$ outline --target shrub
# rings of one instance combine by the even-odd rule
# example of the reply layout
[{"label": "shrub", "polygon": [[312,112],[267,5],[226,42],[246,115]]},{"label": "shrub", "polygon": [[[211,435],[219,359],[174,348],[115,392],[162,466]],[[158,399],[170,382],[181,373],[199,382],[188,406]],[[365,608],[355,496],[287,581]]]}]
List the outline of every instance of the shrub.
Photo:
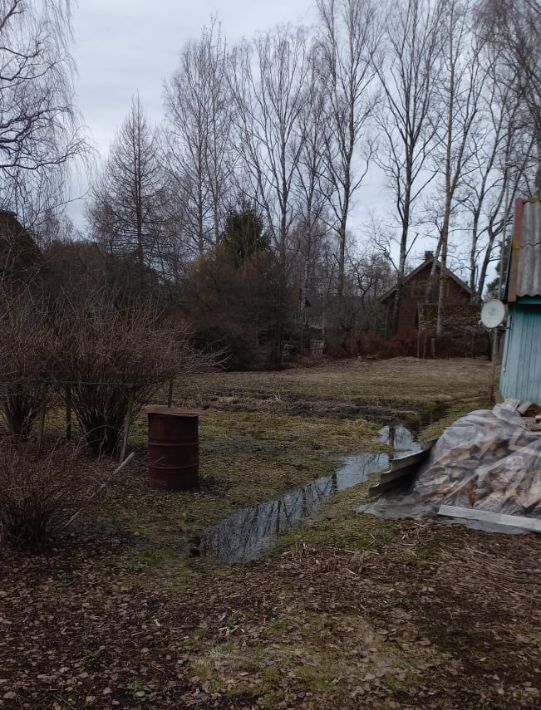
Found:
[{"label": "shrub", "polygon": [[384,342],[380,352],[382,358],[388,359],[396,357],[402,357],[417,356],[417,338],[413,336],[398,336],[398,335]]},{"label": "shrub", "polygon": [[10,434],[25,439],[29,437],[34,422],[43,403],[46,391],[39,383],[48,376],[48,355],[52,334],[44,300],[39,292],[26,289],[15,291],[2,285],[0,297],[0,383],[4,383],[0,391],[1,410]]},{"label": "shrub", "polygon": [[124,307],[115,306],[114,294],[102,292],[83,302],[66,304],[59,325],[53,353],[53,370],[60,381],[70,382],[72,405],[89,447],[96,454],[113,454],[118,450],[125,420],[129,412],[132,420],[167,380],[207,370],[214,362],[213,356],[199,353],[191,346],[191,335],[184,324],[170,320],[152,306],[140,304]]},{"label": "shrub", "polygon": [[212,354],[223,360],[223,368],[228,371],[248,370],[255,367],[258,361],[258,356],[252,343],[247,340],[240,331],[240,328],[225,328],[217,325],[199,329],[194,332],[194,346],[202,352]]},{"label": "shrub", "polygon": [[191,266],[183,282],[182,293],[183,310],[194,331],[200,335],[198,339],[204,349],[216,344],[228,354],[227,369],[257,369],[265,364],[275,367],[280,367],[281,345],[286,337],[287,318],[294,296],[292,289],[286,283],[278,261],[270,251],[258,248],[249,240],[245,243],[241,234],[210,251]]},{"label": "shrub", "polygon": [[42,391],[39,386],[22,383],[18,383],[7,387],[2,407],[4,417],[9,433],[22,439],[26,440],[30,435],[34,422],[38,415],[42,405]]},{"label": "shrub", "polygon": [[41,550],[49,543],[55,534],[61,530],[79,503],[81,487],[80,482],[73,472],[77,469],[76,451],[65,447],[52,450],[41,457],[38,452],[25,445],[10,439],[3,441],[0,446],[0,539],[5,543],[17,548],[29,550]]}]

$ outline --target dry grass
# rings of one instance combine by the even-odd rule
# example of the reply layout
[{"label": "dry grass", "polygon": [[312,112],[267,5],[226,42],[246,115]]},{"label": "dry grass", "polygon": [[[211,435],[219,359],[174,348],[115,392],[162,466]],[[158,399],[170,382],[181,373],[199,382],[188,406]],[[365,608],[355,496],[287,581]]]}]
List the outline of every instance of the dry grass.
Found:
[{"label": "dry grass", "polygon": [[[267,499],[310,478],[329,472],[341,454],[374,448],[377,427],[348,410],[346,417],[334,408],[348,398],[369,402],[374,395],[402,410],[428,410],[442,402],[452,404],[454,414],[474,405],[484,393],[488,365],[475,361],[418,362],[405,359],[383,363],[343,363],[302,371],[204,376],[181,393],[184,402],[220,397],[219,408],[207,408],[201,415],[202,489],[197,493],[165,494],[149,489],[143,456],[136,468],[125,472],[108,491],[99,518],[108,525],[86,547],[64,550],[48,560],[0,559],[4,571],[0,610],[6,631],[0,640],[1,702],[6,707],[76,707],[183,708],[367,708],[495,709],[538,708],[541,676],[538,562],[541,542],[534,536],[495,536],[457,526],[415,521],[387,521],[356,513],[366,496],[366,485],[344,491],[306,528],[287,537],[269,559],[247,565],[228,566],[187,557],[187,540],[194,531],[226,515],[237,506]],[[138,419],[131,442],[142,446],[147,436],[144,419]],[[277,403],[274,409],[249,410],[262,397]],[[298,399],[306,403],[294,414],[286,408]],[[323,404],[315,416],[307,415],[316,399]]]},{"label": "dry grass", "polygon": [[330,409],[338,402],[377,409],[384,405],[390,408],[424,411],[458,400],[486,397],[490,374],[490,364],[482,359],[419,360],[412,358],[397,358],[392,360],[378,361],[353,360],[330,363],[307,369],[293,369],[280,372],[211,374],[194,377],[178,394],[179,401],[203,405],[241,406],[255,400],[277,410],[293,401],[306,403],[305,409],[309,411],[311,405],[324,399]]}]

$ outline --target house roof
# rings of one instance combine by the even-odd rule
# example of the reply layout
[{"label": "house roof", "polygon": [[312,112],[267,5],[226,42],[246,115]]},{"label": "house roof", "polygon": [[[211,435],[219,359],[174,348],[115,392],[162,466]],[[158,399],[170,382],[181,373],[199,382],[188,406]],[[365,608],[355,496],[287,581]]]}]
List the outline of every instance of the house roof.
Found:
[{"label": "house roof", "polygon": [[[420,272],[428,266],[431,268],[435,257],[431,256],[425,259],[420,265],[405,277],[402,283],[405,284],[416,277]],[[457,276],[452,271],[445,267],[446,276],[454,281],[471,296],[472,292],[468,285]],[[380,297],[379,301],[383,303],[388,300],[396,292],[397,284]],[[436,264],[436,269],[441,271],[442,265],[439,259]]]},{"label": "house roof", "polygon": [[526,200],[520,199],[516,201],[512,249],[509,275],[507,287],[507,300],[513,302],[519,297],[541,297],[541,198],[530,198]]}]

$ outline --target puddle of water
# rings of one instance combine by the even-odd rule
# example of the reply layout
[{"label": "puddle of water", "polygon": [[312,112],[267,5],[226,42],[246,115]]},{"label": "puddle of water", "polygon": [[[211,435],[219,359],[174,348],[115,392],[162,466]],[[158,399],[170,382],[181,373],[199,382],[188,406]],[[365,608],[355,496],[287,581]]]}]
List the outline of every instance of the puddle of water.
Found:
[{"label": "puddle of water", "polygon": [[[346,458],[342,466],[333,474],[317,479],[291,491],[280,498],[242,509],[206,531],[200,537],[196,554],[227,562],[246,562],[260,558],[275,544],[279,536],[302,526],[303,522],[332,498],[336,493],[364,482],[370,474],[384,470],[388,467],[391,456],[385,453],[363,453]],[[379,440],[392,446],[396,454],[417,452],[421,448],[411,431],[401,425],[390,425],[380,429]]]}]

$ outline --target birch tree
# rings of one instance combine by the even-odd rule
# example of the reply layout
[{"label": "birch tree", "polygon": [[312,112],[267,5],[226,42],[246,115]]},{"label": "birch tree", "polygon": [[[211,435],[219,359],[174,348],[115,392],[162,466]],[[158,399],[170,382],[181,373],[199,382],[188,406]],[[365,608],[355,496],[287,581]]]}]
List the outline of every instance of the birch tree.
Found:
[{"label": "birch tree", "polygon": [[277,28],[260,36],[252,43],[244,43],[234,50],[232,65],[232,93],[235,101],[236,143],[239,156],[239,170],[244,171],[247,179],[241,186],[249,200],[254,198],[264,213],[282,269],[286,271],[290,230],[296,215],[294,183],[298,170],[304,139],[299,127],[305,99],[305,84],[307,76],[306,39],[302,29]]},{"label": "birch tree", "polygon": [[230,97],[227,78],[227,46],[217,22],[213,20],[209,27],[204,28],[198,41],[189,41],[182,50],[179,67],[165,87],[165,99],[167,130],[166,135],[168,146],[166,160],[172,182],[176,187],[178,198],[183,204],[184,216],[189,233],[198,254],[202,254],[209,245],[218,243],[220,234],[230,203],[230,192],[232,168]]},{"label": "birch tree", "polygon": [[[522,128],[522,108],[511,80],[501,81],[507,69],[501,62],[501,53],[486,45],[481,59],[487,66],[487,76],[479,104],[480,120],[472,131],[471,140],[472,157],[469,171],[465,178],[466,194],[464,205],[466,209],[470,236],[469,265],[469,284],[473,294],[481,298],[485,284],[487,271],[500,234],[503,238],[512,218],[514,201],[520,186],[524,187],[525,174],[532,161],[533,139]],[[502,243],[499,251],[506,249]]]},{"label": "birch tree", "polygon": [[323,188],[326,182],[326,164],[324,151],[326,124],[326,98],[324,86],[321,80],[320,58],[317,45],[312,47],[309,55],[304,102],[299,121],[299,140],[301,147],[295,182],[299,215],[299,220],[296,232],[298,247],[301,257],[300,322],[307,323],[306,305],[311,284],[315,282],[315,273],[321,241],[326,237],[328,230],[326,226],[328,208],[327,197]]},{"label": "birch tree", "polygon": [[481,62],[482,41],[471,32],[471,15],[468,3],[462,0],[446,0],[440,24],[443,44],[442,53],[442,68],[438,81],[439,107],[441,118],[437,133],[439,149],[435,154],[440,178],[441,201],[439,212],[439,239],[438,248],[441,267],[439,278],[436,334],[441,337],[444,327],[444,313],[447,290],[446,272],[448,260],[451,226],[462,198],[461,191],[464,186],[464,180],[472,159],[471,137],[479,117],[480,102],[486,77],[486,69]]},{"label": "birch tree", "polygon": [[441,63],[440,25],[442,9],[441,3],[430,0],[400,0],[389,8],[385,23],[386,63],[375,65],[383,90],[384,102],[382,111],[378,113],[377,125],[382,136],[382,150],[378,152],[377,162],[385,174],[388,186],[392,193],[399,228],[396,295],[393,310],[393,331],[397,328],[407,256],[411,247],[410,232],[415,220],[415,211],[435,175],[435,171],[429,160],[435,148],[438,118],[435,97],[435,86]]},{"label": "birch tree", "polygon": [[338,240],[338,266],[337,293],[339,301],[343,300],[348,225],[354,196],[366,175],[372,154],[373,144],[369,132],[369,127],[378,99],[375,68],[381,34],[375,4],[369,0],[316,0],[320,21],[321,69],[328,97],[326,118],[325,151],[328,191],[331,196],[330,207],[334,216],[334,227]]},{"label": "birch tree", "polygon": [[523,128],[530,131],[535,141],[537,150],[537,162],[535,176],[535,193],[541,195],[541,83],[539,79],[541,72],[541,2],[537,0],[483,0],[479,15],[480,25],[484,28],[486,40],[503,51],[507,69],[501,80],[511,77],[513,82],[511,86],[524,105],[527,115]]}]

